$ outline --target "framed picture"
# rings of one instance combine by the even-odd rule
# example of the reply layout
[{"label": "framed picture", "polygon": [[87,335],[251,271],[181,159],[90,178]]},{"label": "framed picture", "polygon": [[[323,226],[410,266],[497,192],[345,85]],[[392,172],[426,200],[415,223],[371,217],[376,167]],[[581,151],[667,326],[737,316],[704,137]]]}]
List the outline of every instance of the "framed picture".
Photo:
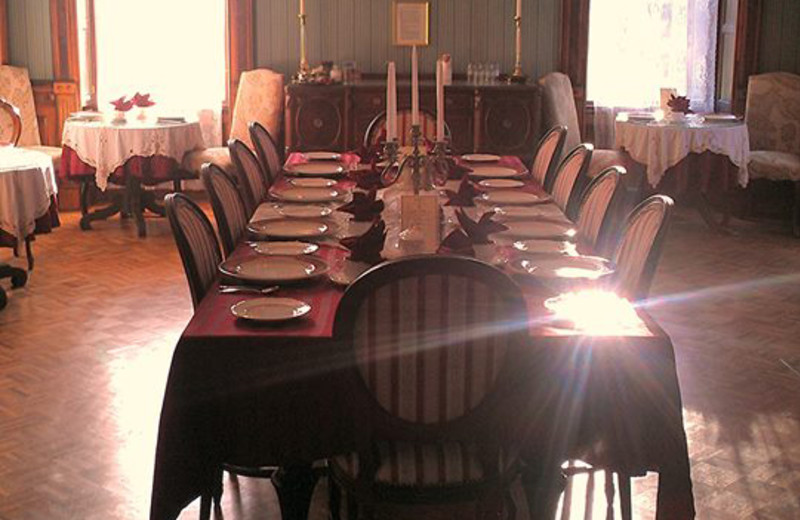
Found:
[{"label": "framed picture", "polygon": [[429,45],[429,24],[430,2],[426,1],[412,0],[394,0],[392,7],[392,24],[393,44],[400,46],[425,46]]}]

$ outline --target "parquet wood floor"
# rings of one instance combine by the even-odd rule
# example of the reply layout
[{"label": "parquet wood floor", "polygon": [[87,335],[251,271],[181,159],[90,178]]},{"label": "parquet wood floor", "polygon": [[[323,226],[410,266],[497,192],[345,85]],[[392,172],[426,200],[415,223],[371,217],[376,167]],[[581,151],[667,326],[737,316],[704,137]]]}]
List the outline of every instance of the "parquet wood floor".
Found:
[{"label": "parquet wood floor", "polygon": [[[78,519],[138,519],[147,517],[159,411],[172,350],[192,311],[189,295],[166,220],[148,218],[148,238],[138,240],[133,222],[100,222],[91,233],[79,231],[77,214],[63,214],[63,227],[36,241],[37,265],[26,288],[11,292],[8,308],[0,313],[0,520]],[[708,231],[693,213],[680,210],[653,288],[652,313],[673,337],[677,354],[699,519],[800,519],[800,249],[800,242],[791,238],[787,229],[777,224],[736,222],[739,236],[717,236]],[[278,518],[274,494],[266,481],[239,479],[240,493],[227,483],[223,509],[227,520]],[[636,518],[652,518],[657,478],[653,476],[634,482]],[[180,518],[196,518],[196,505]],[[0,250],[0,261],[11,257],[8,250]]]}]

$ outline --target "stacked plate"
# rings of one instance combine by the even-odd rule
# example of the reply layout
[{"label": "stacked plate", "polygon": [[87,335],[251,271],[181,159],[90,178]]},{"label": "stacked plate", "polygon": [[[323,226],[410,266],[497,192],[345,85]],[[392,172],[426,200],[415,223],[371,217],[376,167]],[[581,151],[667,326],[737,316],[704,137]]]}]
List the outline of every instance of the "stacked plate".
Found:
[{"label": "stacked plate", "polygon": [[613,265],[607,260],[601,257],[585,256],[553,255],[537,255],[523,255],[509,262],[508,268],[515,274],[544,279],[572,281],[593,281],[614,273]]},{"label": "stacked plate", "polygon": [[498,206],[521,205],[529,205],[547,202],[549,199],[538,195],[518,190],[497,190],[490,191],[481,195],[479,200],[483,203]]},{"label": "stacked plate", "polygon": [[254,221],[248,224],[247,228],[249,232],[259,237],[277,239],[289,239],[322,237],[330,231],[330,226],[324,222],[318,220],[292,219],[278,220],[273,219],[267,220]]},{"label": "stacked plate", "polygon": [[513,168],[491,164],[478,164],[471,167],[472,171],[468,174],[473,177],[484,178],[492,178],[496,179],[503,178],[512,178],[519,177],[525,174],[525,172],[521,172]]},{"label": "stacked plate", "polygon": [[339,161],[341,158],[341,154],[337,152],[327,151],[315,151],[311,152],[305,152],[304,154],[305,158],[309,161]]},{"label": "stacked plate", "polygon": [[576,231],[572,225],[563,223],[544,221],[512,221],[504,224],[507,229],[497,234],[506,237],[511,237],[517,239],[551,239],[566,240],[575,236]]},{"label": "stacked plate", "polygon": [[292,187],[279,190],[272,192],[273,197],[279,200],[287,202],[304,202],[308,203],[331,202],[340,201],[344,199],[346,195],[346,191],[330,187]]},{"label": "stacked plate", "polygon": [[340,164],[336,162],[317,161],[312,162],[296,164],[285,167],[285,172],[289,175],[300,176],[332,177],[341,175],[345,172],[345,168]]},{"label": "stacked plate", "polygon": [[502,158],[496,155],[490,154],[482,154],[476,153],[474,154],[468,154],[462,155],[462,159],[468,162],[479,163],[488,163],[497,162]]}]

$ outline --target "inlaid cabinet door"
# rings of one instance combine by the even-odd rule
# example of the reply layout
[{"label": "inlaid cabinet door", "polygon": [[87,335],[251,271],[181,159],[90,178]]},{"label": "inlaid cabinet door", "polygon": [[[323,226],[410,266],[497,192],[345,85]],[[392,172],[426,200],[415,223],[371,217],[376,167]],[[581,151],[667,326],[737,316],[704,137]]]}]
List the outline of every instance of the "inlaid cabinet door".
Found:
[{"label": "inlaid cabinet door", "polygon": [[289,89],[287,105],[288,110],[287,119],[287,132],[289,136],[289,149],[300,151],[327,150],[344,151],[346,146],[347,125],[346,102],[346,92],[344,87],[326,87],[308,86],[306,87],[296,87]]},{"label": "inlaid cabinet door", "polygon": [[527,158],[532,157],[539,137],[539,121],[538,100],[533,91],[519,91],[515,89],[485,89],[480,95],[476,112],[479,116],[481,124],[477,146],[480,152],[514,155],[518,155]]},{"label": "inlaid cabinet door", "polygon": [[379,87],[368,87],[353,89],[352,98],[353,118],[351,142],[349,147],[354,149],[363,142],[367,130],[369,125],[376,116],[386,111],[386,88],[381,86]]}]

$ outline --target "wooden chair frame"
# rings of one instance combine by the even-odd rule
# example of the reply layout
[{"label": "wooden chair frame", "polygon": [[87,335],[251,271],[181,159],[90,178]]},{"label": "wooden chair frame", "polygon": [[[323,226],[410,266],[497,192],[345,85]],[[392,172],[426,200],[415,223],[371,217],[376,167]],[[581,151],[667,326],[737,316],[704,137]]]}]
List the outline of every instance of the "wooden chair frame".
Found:
[{"label": "wooden chair frame", "polygon": [[226,209],[213,183],[212,177],[217,176],[224,182],[229,184],[231,189],[235,192],[236,199],[239,205],[237,209],[241,211],[241,218],[247,223],[247,212],[244,201],[234,179],[222,168],[212,163],[205,163],[201,169],[201,178],[205,188],[209,195],[213,213],[217,224],[217,229],[224,253],[226,257],[232,253],[236,246],[237,240],[233,235],[233,231],[228,220],[228,209],[236,210],[236,208],[228,208]]},{"label": "wooden chair frame", "polygon": [[626,172],[625,168],[618,166],[612,166],[602,171],[594,178],[590,180],[582,196],[578,216],[582,213],[589,197],[597,187],[609,177],[615,177],[615,187],[601,222],[596,241],[592,246],[597,254],[605,255],[612,244],[616,242],[615,237],[619,230],[625,195],[623,179]]},{"label": "wooden chair frame", "polygon": [[238,178],[238,184],[240,188],[244,193],[245,204],[249,217],[255,210],[262,201],[256,199],[250,180],[242,160],[242,155],[248,154],[259,169],[260,178],[268,192],[270,186],[269,179],[264,171],[258,158],[254,152],[242,141],[238,139],[232,139],[228,141],[228,146],[231,158],[236,169],[236,173]]},{"label": "wooden chair frame", "polygon": [[558,133],[559,135],[554,152],[546,171],[542,184],[546,191],[550,192],[554,179],[555,173],[559,164],[559,159],[563,152],[563,148],[565,144],[567,130],[566,126],[559,125],[553,127],[545,133],[539,141],[537,145],[536,151],[530,165],[530,171],[533,172],[534,165],[539,152],[544,144],[550,137],[554,133]]},{"label": "wooden chair frame", "polygon": [[18,144],[22,130],[22,122],[20,113],[18,108],[2,97],[0,97],[0,111],[7,113],[12,122],[12,128],[11,139],[8,144],[15,146]]},{"label": "wooden chair frame", "polygon": [[[373,145],[373,141],[376,136],[374,134],[379,128],[380,123],[385,121],[387,113],[384,111],[376,115],[369,124],[364,135],[363,146],[368,149]],[[436,120],[436,115],[432,112],[424,109],[420,109],[421,116],[426,116],[432,119]],[[445,135],[447,140],[451,143],[451,131],[449,126],[445,120]],[[411,107],[404,107],[402,108],[398,108],[398,112],[411,112]]]},{"label": "wooden chair frame", "polygon": [[[370,507],[377,501],[400,503],[433,503],[471,499],[495,492],[507,483],[508,474],[502,474],[496,466],[503,440],[493,426],[503,403],[513,394],[516,384],[524,374],[519,374],[511,352],[514,346],[528,343],[527,326],[519,327],[520,323],[527,324],[526,304],[519,287],[507,275],[488,265],[471,258],[425,256],[408,258],[384,263],[364,273],[348,288],[338,306],[334,324],[334,339],[343,351],[343,358],[352,380],[352,402],[361,417],[358,421],[357,441],[360,471],[355,481],[333,467],[333,480],[344,487],[350,497]],[[476,407],[449,421],[432,424],[415,423],[403,419],[384,409],[368,387],[358,368],[356,351],[352,348],[354,328],[360,304],[378,288],[402,279],[432,275],[461,276],[478,279],[494,290],[504,301],[508,326],[504,328],[511,339],[509,349],[495,380],[494,387]],[[379,464],[374,442],[378,440],[404,441],[415,443],[466,442],[477,440],[490,440],[479,455],[480,460],[493,461],[484,464],[485,478],[481,482],[439,487],[399,486],[381,484],[374,480]],[[338,516],[338,487],[332,496],[332,511]],[[513,419],[521,426],[526,422],[526,413],[516,413]]]},{"label": "wooden chair frame", "polygon": [[210,221],[200,207],[187,196],[181,193],[172,193],[165,196],[165,208],[188,281],[194,309],[208,292],[209,287],[203,287],[194,259],[191,246],[180,222],[177,213],[177,204],[185,204],[198,216],[206,233],[213,239],[218,259],[221,261],[222,257],[216,235]]},{"label": "wooden chair frame", "polygon": [[552,193],[555,183],[563,168],[575,155],[584,154],[583,163],[576,176],[564,211],[566,216],[571,220],[575,221],[577,214],[579,204],[582,199],[582,195],[588,180],[588,171],[590,166],[592,154],[594,149],[593,145],[589,143],[582,143],[577,146],[567,154],[561,162],[552,177],[552,182],[548,193]]},{"label": "wooden chair frame", "polygon": [[[278,146],[275,140],[263,124],[257,121],[252,121],[249,126],[249,133],[257,156],[260,161],[263,170],[266,175],[269,187],[271,186],[276,178],[279,174],[282,163],[282,155]],[[262,145],[263,141],[260,136],[265,137],[273,148],[277,157],[278,165],[277,164],[278,171],[274,171],[270,164],[268,152]]]}]

